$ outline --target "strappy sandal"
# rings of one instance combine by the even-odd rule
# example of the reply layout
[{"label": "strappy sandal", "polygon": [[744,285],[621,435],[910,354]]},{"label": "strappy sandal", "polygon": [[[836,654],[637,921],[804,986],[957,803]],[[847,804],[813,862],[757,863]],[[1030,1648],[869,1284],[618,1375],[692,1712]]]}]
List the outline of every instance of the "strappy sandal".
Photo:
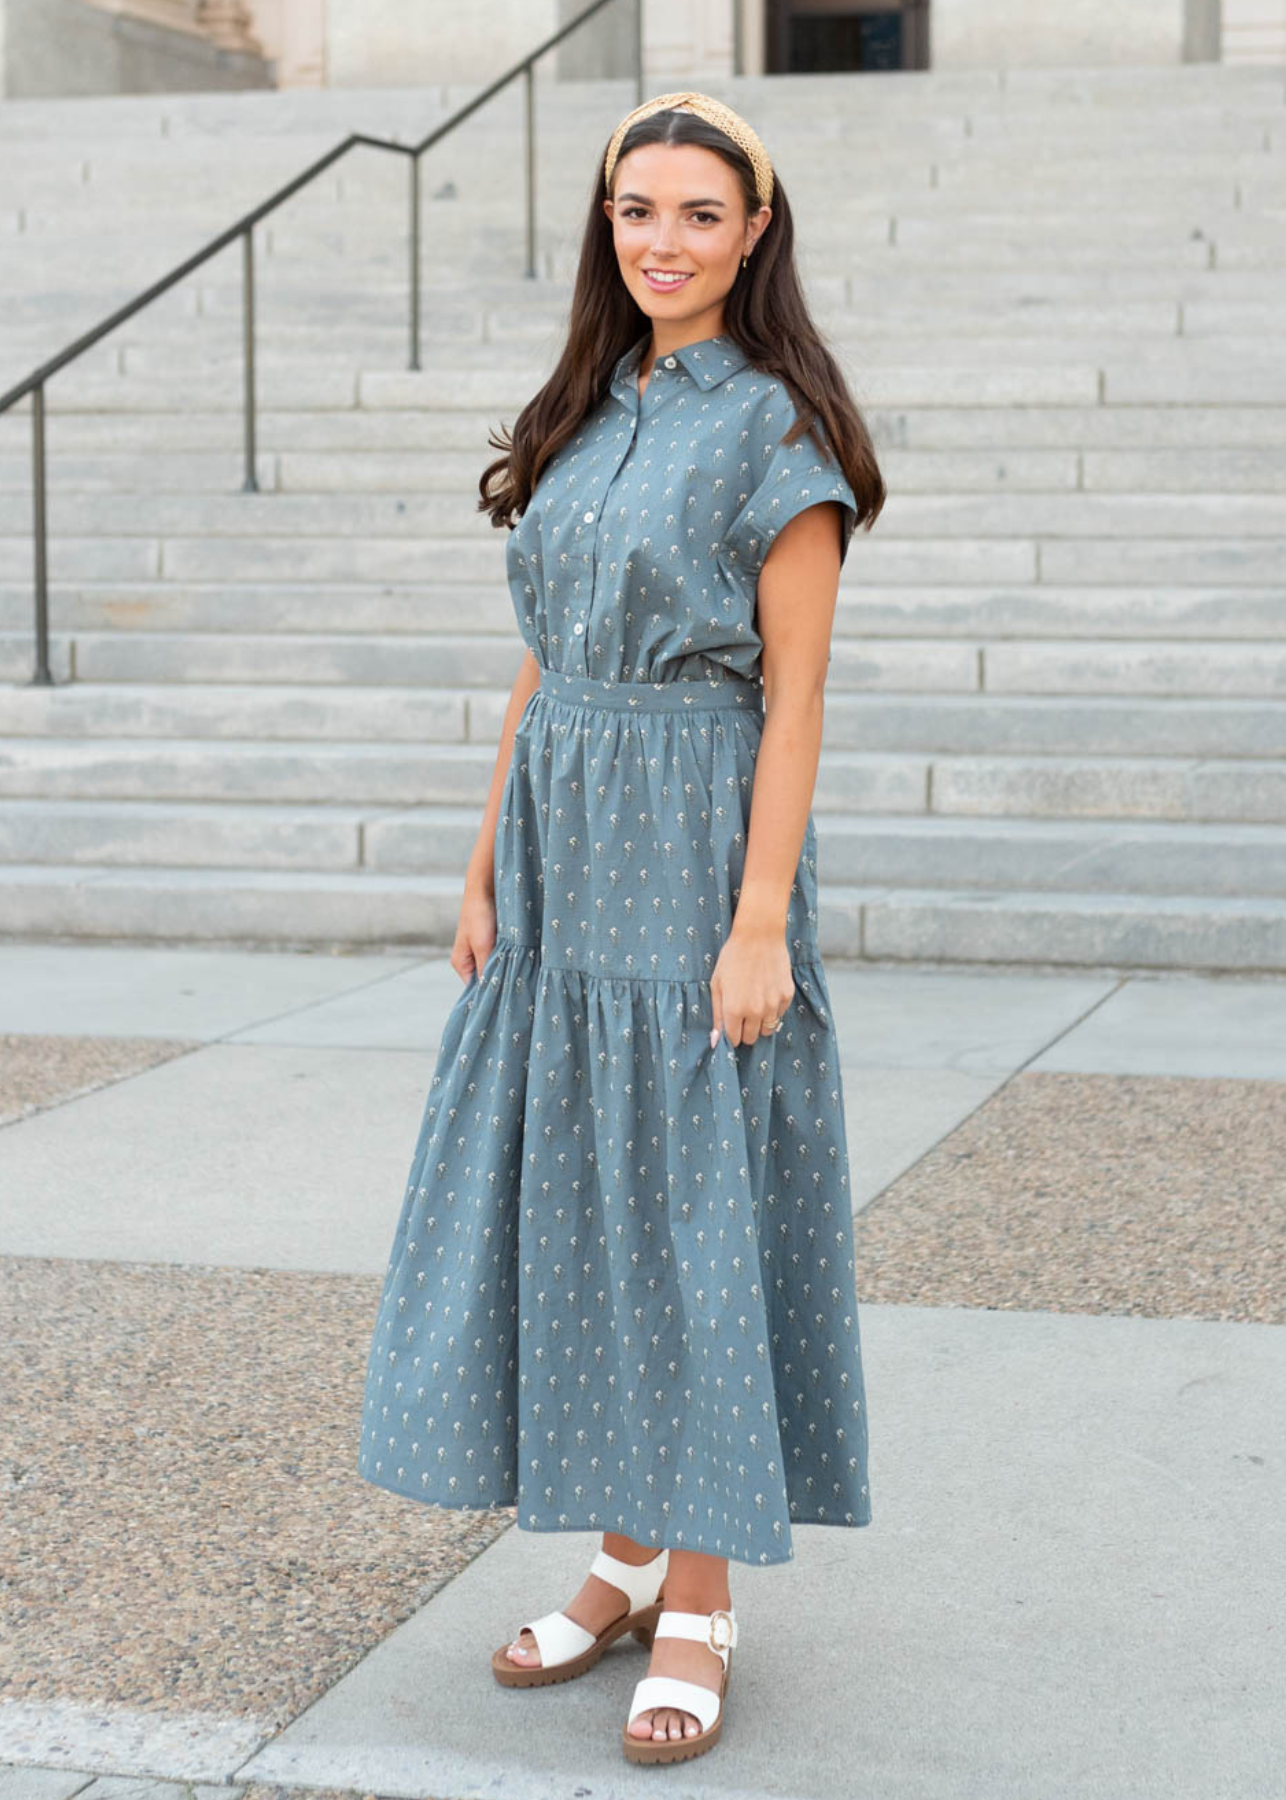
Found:
[{"label": "strappy sandal", "polygon": [[[723,1711],[723,1701],[729,1679],[731,1652],[739,1637],[734,1611],[718,1609],[708,1614],[663,1609],[654,1628],[654,1638],[670,1636],[702,1641],[719,1654],[723,1669],[718,1691],[693,1681],[670,1676],[644,1676],[636,1685],[627,1723],[621,1732],[625,1756],[635,1763],[662,1763],[695,1757],[712,1748],[720,1739]],[[674,1739],[647,1739],[631,1735],[628,1727],[641,1713],[659,1707],[670,1707],[696,1715],[702,1728],[698,1734]]]},{"label": "strappy sandal", "polygon": [[627,1611],[602,1629],[597,1636],[559,1610],[518,1627],[532,1631],[541,1660],[539,1665],[521,1666],[507,1655],[508,1645],[499,1647],[492,1656],[492,1670],[500,1684],[517,1687],[537,1686],[574,1679],[592,1667],[612,1642],[628,1631],[641,1644],[650,1648],[654,1628],[662,1612],[660,1593],[668,1562],[668,1548],[663,1548],[654,1558],[640,1566],[624,1562],[600,1548],[592,1561],[590,1572],[623,1591],[628,1601]]}]

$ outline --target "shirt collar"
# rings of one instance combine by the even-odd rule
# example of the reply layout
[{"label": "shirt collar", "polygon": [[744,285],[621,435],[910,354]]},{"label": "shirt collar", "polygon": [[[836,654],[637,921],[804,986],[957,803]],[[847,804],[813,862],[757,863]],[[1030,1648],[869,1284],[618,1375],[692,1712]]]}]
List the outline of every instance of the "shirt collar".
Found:
[{"label": "shirt collar", "polygon": [[[709,391],[749,364],[744,351],[725,332],[683,346],[673,352],[675,359],[702,391]],[[639,338],[615,365],[611,384],[614,391],[623,388],[627,394],[631,389],[637,398],[637,370],[652,334],[650,330]],[[657,361],[663,366],[664,357]]]}]

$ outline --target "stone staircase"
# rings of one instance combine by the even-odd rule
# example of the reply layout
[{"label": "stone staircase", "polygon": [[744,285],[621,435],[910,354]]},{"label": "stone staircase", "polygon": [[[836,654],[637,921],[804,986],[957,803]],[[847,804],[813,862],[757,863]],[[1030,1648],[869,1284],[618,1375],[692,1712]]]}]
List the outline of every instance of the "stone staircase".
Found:
[{"label": "stone staircase", "polygon": [[[817,800],[823,948],[834,956],[1035,964],[1286,970],[1286,69],[1192,65],[1181,68],[750,79],[720,89],[762,130],[795,207],[808,291],[872,424],[891,496],[874,532],[855,537],[839,600]],[[359,946],[449,944],[520,644],[504,582],[504,537],[474,511],[488,429],[512,418],[556,356],[596,155],[634,92],[610,83],[540,88],[540,280],[523,281],[518,96],[495,100],[425,165],[423,370],[406,370],[405,171],[395,159],[359,150],[258,231],[260,493],[241,493],[240,261],[235,246],[50,382],[48,396],[54,689],[31,688],[29,407],[0,416],[0,933],[7,936]],[[418,134],[468,96],[437,90],[156,97],[0,105],[0,390],[355,127]]]}]

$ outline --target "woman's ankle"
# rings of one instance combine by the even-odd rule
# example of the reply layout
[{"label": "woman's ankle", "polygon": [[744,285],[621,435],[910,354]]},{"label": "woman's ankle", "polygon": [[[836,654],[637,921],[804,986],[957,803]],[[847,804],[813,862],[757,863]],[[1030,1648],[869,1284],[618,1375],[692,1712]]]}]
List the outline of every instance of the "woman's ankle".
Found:
[{"label": "woman's ankle", "polygon": [[601,1547],[606,1553],[634,1566],[642,1566],[654,1560],[661,1552],[657,1547],[642,1545],[622,1534],[606,1532],[602,1536]]},{"label": "woman's ankle", "polygon": [[664,1603],[666,1610],[708,1613],[718,1610],[731,1610],[732,1604],[728,1588],[692,1588],[684,1589],[676,1586],[667,1578],[664,1597]]}]

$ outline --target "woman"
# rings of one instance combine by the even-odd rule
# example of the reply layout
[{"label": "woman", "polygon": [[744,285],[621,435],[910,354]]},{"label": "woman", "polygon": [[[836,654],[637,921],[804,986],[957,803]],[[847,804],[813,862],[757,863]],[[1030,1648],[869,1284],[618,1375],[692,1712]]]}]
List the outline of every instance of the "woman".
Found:
[{"label": "woman", "polygon": [[792,215],[761,143],[743,119],[706,95],[661,95],[626,115],[608,145],[585,233],[564,354],[481,478],[482,509],[511,530],[506,569],[527,653],[514,684],[450,961],[467,984],[447,1016],[370,1348],[359,1472],[378,1486],[447,1507],[515,1507],[521,1528],[603,1532],[587,1581],[567,1606],[528,1624],[492,1660],[506,1686],[546,1686],[583,1673],[626,1631],[652,1649],[622,1736],[632,1761],[674,1761],[716,1743],[736,1627],[727,1564],[789,1561],[792,1523],[868,1524],[867,1439],[838,1050],[817,937],[816,839],[811,807],[822,733],[822,698],[840,567],[855,525],[873,523],[886,495],[867,431],[808,315],[794,265]]}]

